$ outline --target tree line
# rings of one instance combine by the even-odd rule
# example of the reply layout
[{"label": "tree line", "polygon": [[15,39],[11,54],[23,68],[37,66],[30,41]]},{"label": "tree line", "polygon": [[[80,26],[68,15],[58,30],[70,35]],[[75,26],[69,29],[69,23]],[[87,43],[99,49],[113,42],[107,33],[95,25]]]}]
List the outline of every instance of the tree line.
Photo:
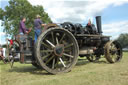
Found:
[{"label": "tree line", "polygon": [[120,35],[117,39],[117,41],[121,44],[122,48],[124,48],[128,47],[128,33],[122,33],[124,34],[120,34]]}]

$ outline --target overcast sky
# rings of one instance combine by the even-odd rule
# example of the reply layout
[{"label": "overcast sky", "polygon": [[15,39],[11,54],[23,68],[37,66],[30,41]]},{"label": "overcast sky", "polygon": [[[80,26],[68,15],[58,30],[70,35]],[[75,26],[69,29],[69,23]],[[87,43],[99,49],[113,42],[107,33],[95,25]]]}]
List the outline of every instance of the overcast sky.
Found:
[{"label": "overcast sky", "polygon": [[[33,5],[42,5],[47,13],[48,13],[53,22],[58,23],[62,23],[66,21],[67,21],[75,23],[80,23],[84,25],[86,25],[88,21],[90,18],[95,25],[95,16],[102,16],[102,23],[103,33],[104,35],[108,35],[112,36],[112,39],[116,39],[119,35],[119,34],[124,33],[128,33],[128,0],[27,0]],[[0,43],[4,43],[4,38],[5,33],[2,32],[2,31],[4,27],[1,27],[0,25],[0,33],[1,39]],[[5,6],[8,5],[8,1],[6,0],[0,0],[1,3],[0,6],[4,9]],[[1,25],[1,21],[0,23]]]}]

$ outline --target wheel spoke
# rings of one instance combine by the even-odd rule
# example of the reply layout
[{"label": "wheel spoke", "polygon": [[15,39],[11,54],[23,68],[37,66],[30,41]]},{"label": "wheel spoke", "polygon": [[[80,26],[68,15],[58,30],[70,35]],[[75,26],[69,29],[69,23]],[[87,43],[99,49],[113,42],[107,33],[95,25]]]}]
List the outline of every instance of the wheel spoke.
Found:
[{"label": "wheel spoke", "polygon": [[50,54],[43,56],[42,59],[44,59],[51,55],[52,54]]},{"label": "wheel spoke", "polygon": [[59,42],[57,36],[56,37],[56,43],[58,46]]},{"label": "wheel spoke", "polygon": [[53,32],[51,32],[53,43],[55,43],[54,36]]},{"label": "wheel spoke", "polygon": [[117,54],[114,54],[113,57],[115,60],[117,58]]},{"label": "wheel spoke", "polygon": [[72,50],[64,50],[64,52],[70,52]]},{"label": "wheel spoke", "polygon": [[41,44],[46,47],[51,49],[51,47],[50,47],[46,44],[43,42]]},{"label": "wheel spoke", "polygon": [[54,66],[57,67],[59,62],[59,60],[60,59],[56,58],[56,62]]},{"label": "wheel spoke", "polygon": [[64,53],[62,54],[65,56],[67,56],[73,58],[74,56]]},{"label": "wheel spoke", "polygon": [[115,47],[115,45],[113,44],[111,44],[111,49],[114,49]]},{"label": "wheel spoke", "polygon": [[115,63],[115,55],[112,55],[112,59]]},{"label": "wheel spoke", "polygon": [[53,50],[40,50],[41,53],[44,53],[53,52]]},{"label": "wheel spoke", "polygon": [[54,49],[55,45],[48,40],[45,41],[50,44]]},{"label": "wheel spoke", "polygon": [[114,62],[116,61],[118,55],[116,54],[118,53],[113,53],[115,54],[111,54],[111,57]]},{"label": "wheel spoke", "polygon": [[90,56],[93,61],[94,56]]},{"label": "wheel spoke", "polygon": [[116,50],[119,51],[121,49],[119,48]]},{"label": "wheel spoke", "polygon": [[49,58],[46,62],[47,65],[52,59],[53,59],[55,55],[53,55],[53,56]]},{"label": "wheel spoke", "polygon": [[63,48],[68,48],[74,45],[72,44],[74,43],[72,43],[68,45]]},{"label": "wheel spoke", "polygon": [[66,66],[61,58],[59,58],[60,61],[65,68]]},{"label": "wheel spoke", "polygon": [[63,39],[65,36],[65,35],[64,33],[61,39],[60,38],[60,43],[61,43]]},{"label": "wheel spoke", "polygon": [[55,59],[53,59],[52,68],[53,69],[54,69],[55,63]]}]

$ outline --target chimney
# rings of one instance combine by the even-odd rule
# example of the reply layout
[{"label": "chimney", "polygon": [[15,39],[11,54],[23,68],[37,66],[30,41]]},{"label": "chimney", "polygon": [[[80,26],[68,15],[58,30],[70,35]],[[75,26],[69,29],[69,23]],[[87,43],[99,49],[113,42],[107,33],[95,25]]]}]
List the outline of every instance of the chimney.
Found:
[{"label": "chimney", "polygon": [[101,21],[101,16],[96,16],[96,20],[97,28],[99,34],[102,34],[102,30]]}]

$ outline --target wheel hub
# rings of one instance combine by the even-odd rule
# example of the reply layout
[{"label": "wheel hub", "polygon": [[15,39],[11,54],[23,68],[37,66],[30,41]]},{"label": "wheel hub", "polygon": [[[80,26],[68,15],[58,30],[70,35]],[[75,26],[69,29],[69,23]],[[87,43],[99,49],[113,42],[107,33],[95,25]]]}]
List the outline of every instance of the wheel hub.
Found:
[{"label": "wheel hub", "polygon": [[109,52],[113,55],[116,54],[116,50],[112,50]]},{"label": "wheel hub", "polygon": [[62,55],[64,51],[64,46],[62,45],[58,45],[54,48],[54,52],[56,56],[62,56]]}]

